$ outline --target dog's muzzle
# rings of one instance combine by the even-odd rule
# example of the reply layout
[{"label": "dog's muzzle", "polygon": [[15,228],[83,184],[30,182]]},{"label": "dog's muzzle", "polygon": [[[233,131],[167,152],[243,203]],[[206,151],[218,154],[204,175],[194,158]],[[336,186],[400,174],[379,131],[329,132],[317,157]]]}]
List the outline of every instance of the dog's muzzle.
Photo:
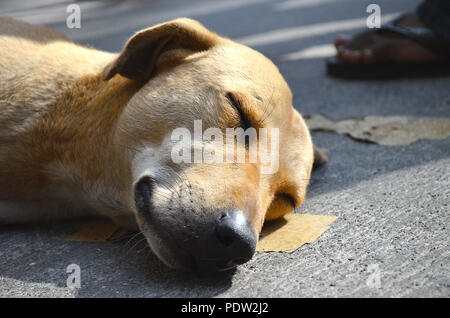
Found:
[{"label": "dog's muzzle", "polygon": [[219,262],[215,267],[231,268],[244,263],[250,260],[255,252],[256,242],[256,236],[252,227],[245,213],[240,210],[235,210],[230,212],[220,212],[216,222],[210,226],[214,226],[214,237],[212,238],[213,244],[210,244],[205,252],[210,255],[219,254]]},{"label": "dog's muzzle", "polygon": [[171,255],[171,261],[161,259],[170,266],[203,271],[221,271],[231,269],[250,260],[254,254],[257,242],[255,230],[253,229],[246,213],[238,209],[227,211],[213,211],[209,213],[202,213],[200,217],[194,213],[190,215],[176,210],[168,217],[153,207],[151,198],[154,181],[149,177],[144,177],[135,185],[135,199],[138,212],[142,215],[153,235],[157,234],[158,238],[163,242],[165,248],[170,249]]}]

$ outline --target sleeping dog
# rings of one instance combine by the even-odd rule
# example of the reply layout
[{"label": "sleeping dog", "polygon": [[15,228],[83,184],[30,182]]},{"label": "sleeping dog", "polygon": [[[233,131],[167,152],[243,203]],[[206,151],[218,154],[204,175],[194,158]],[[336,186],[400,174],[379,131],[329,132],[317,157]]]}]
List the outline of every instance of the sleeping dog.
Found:
[{"label": "sleeping dog", "polygon": [[[1,17],[0,29],[0,223],[41,222],[48,220],[94,216],[108,217],[118,224],[141,231],[145,236],[153,252],[167,265],[174,268],[194,270],[226,270],[251,259],[264,221],[280,217],[302,204],[314,162],[323,163],[328,155],[314,147],[303,118],[292,106],[292,92],[274,64],[258,52],[213,33],[194,20],[181,18],[142,30],[130,38],[120,54],[108,53],[79,45],[48,29]],[[270,173],[262,173],[263,164],[257,154],[256,160],[239,162],[177,162],[173,161],[174,131],[183,127],[191,132],[196,121],[201,121],[202,133],[211,127],[224,132],[229,128],[277,129],[277,138],[267,137],[269,143],[277,143],[277,169]],[[219,151],[220,142],[202,141],[190,145],[192,150],[208,148]],[[251,140],[234,145],[234,151],[243,151],[248,160]]]}]

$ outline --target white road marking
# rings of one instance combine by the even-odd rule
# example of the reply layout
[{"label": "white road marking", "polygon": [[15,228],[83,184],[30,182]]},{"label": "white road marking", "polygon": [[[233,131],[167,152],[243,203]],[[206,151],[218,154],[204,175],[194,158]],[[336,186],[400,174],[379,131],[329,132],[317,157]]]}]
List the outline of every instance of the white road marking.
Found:
[{"label": "white road marking", "polygon": [[[61,23],[66,21],[68,14],[66,10],[67,6],[71,3],[56,3],[49,7],[45,6],[36,8],[31,8],[18,11],[14,12],[6,12],[1,14],[3,15],[30,23],[35,24],[40,24]],[[82,18],[84,12],[87,12],[97,10],[103,13],[102,9],[106,9],[107,5],[104,3],[99,1],[91,1],[87,2],[82,2],[78,4],[81,9]]]},{"label": "white road marking", "polygon": [[320,45],[310,47],[296,52],[285,54],[280,57],[281,60],[290,61],[298,60],[303,59],[308,59],[321,58],[335,56],[337,52],[335,46],[332,44],[326,44]]},{"label": "white road marking", "polygon": [[[257,46],[266,45],[309,37],[331,33],[359,28],[366,26],[366,17],[362,18],[344,20],[321,23],[303,26],[293,27],[269,31],[262,33],[247,36],[235,39],[234,40],[245,45],[252,46]],[[401,13],[390,13],[392,14],[387,14],[382,17],[382,22],[384,23],[393,19]]]},{"label": "white road marking", "polygon": [[317,6],[319,5],[338,2],[337,1],[339,0],[290,0],[275,4],[275,10],[278,11],[284,11],[294,9]]},{"label": "white road marking", "polygon": [[[66,34],[72,40],[80,41],[105,37],[130,29],[139,29],[174,19],[180,17],[192,17],[196,19],[203,16],[207,16],[211,14],[215,14],[249,6],[270,2],[272,0],[229,0],[227,1],[212,1],[207,3],[203,2],[165,11],[159,11],[155,13],[144,10],[142,13],[133,15],[133,19],[126,19],[114,24],[105,24],[104,20],[85,22],[85,26],[75,32],[71,32],[65,27],[57,30]],[[96,13],[101,15],[102,11]]]}]

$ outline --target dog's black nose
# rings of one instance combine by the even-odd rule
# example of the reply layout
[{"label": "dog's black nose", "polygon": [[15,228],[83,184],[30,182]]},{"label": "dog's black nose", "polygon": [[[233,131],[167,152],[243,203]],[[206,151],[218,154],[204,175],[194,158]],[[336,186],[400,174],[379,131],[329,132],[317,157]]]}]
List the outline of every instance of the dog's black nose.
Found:
[{"label": "dog's black nose", "polygon": [[210,247],[217,249],[215,253],[219,252],[222,255],[221,260],[224,267],[234,267],[235,265],[242,264],[250,260],[255,252],[256,242],[256,235],[245,213],[239,210],[229,212],[221,212],[219,213],[216,221],[214,233],[215,239],[215,246]]}]

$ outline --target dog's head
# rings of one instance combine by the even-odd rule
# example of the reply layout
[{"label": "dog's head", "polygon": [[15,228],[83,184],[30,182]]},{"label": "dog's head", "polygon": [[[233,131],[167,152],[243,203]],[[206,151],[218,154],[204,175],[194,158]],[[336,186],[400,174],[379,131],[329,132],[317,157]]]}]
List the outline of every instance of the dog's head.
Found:
[{"label": "dog's head", "polygon": [[[274,219],[292,211],[303,203],[314,159],[314,151],[309,132],[300,114],[292,107],[292,92],[274,64],[258,52],[212,33],[195,21],[183,18],[140,31],[127,42],[123,51],[104,71],[104,78],[108,79],[118,74],[142,83],[142,87],[129,101],[119,119],[116,137],[135,151],[130,159],[133,184],[129,187],[134,197],[137,222],[153,250],[163,262],[172,267],[195,269],[224,270],[245,262],[253,256],[259,233],[265,220]],[[238,128],[236,142],[229,129]]]}]

